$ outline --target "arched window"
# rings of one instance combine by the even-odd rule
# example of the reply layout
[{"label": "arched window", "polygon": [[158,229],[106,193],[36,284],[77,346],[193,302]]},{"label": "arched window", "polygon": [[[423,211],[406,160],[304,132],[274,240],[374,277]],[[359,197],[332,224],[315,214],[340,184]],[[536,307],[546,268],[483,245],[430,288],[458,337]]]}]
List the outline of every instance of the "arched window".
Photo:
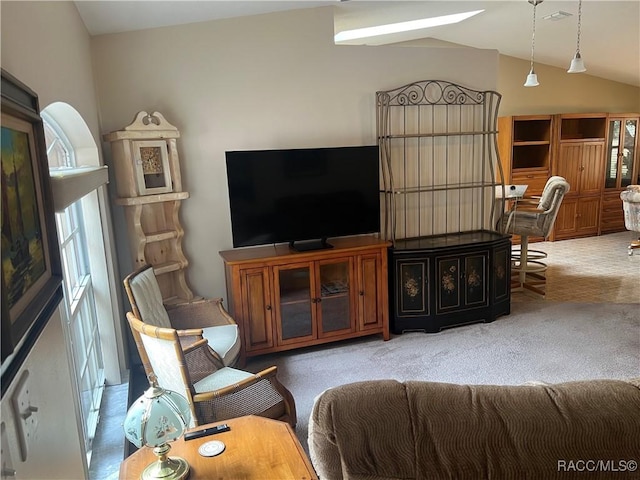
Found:
[{"label": "arched window", "polygon": [[[99,409],[105,384],[106,372],[103,350],[107,350],[110,361],[116,364],[112,369],[118,371],[118,352],[113,350],[115,331],[118,316],[105,300],[113,297],[104,278],[107,274],[103,229],[97,190],[107,180],[106,167],[100,167],[97,149],[86,125],[75,109],[65,104],[49,105],[41,114],[43,121],[56,215],[56,224],[63,268],[63,280],[65,312],[65,332],[70,359],[74,370],[84,443],[88,466],[90,462],[93,442],[99,418]],[[74,123],[87,137],[74,132]],[[83,137],[84,144],[77,148],[78,136]],[[71,142],[75,134],[76,143]],[[84,165],[78,165],[81,160]]]}]

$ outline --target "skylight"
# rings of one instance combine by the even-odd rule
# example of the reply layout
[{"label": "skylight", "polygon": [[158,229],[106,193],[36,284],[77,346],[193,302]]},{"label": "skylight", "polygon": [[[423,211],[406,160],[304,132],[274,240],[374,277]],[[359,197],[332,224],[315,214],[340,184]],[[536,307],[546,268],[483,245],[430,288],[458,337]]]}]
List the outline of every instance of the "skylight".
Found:
[{"label": "skylight", "polygon": [[337,43],[356,39],[372,37],[389,34],[398,33],[422,29],[451,24],[458,23],[482,12],[485,10],[476,10],[467,12],[402,22],[376,26],[343,31],[338,33],[334,37],[334,41]]}]

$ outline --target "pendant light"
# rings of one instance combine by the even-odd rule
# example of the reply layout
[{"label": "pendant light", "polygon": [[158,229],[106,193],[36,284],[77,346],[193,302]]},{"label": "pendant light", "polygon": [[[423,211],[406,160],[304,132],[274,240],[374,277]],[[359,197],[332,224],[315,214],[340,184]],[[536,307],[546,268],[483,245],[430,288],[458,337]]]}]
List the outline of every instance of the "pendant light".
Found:
[{"label": "pendant light", "polygon": [[532,39],[531,50],[530,71],[528,75],[524,84],[525,87],[534,87],[539,85],[538,81],[537,76],[534,70],[534,62],[535,40],[536,18],[536,7],[544,0],[528,0],[528,4],[529,3],[533,5],[533,18]]},{"label": "pendant light", "polygon": [[585,72],[586,68],[583,60],[580,53],[580,45],[581,23],[581,10],[582,0],[579,0],[578,5],[578,21],[577,38],[577,42],[576,53],[571,61],[569,69],[566,71],[569,73],[578,73]]}]

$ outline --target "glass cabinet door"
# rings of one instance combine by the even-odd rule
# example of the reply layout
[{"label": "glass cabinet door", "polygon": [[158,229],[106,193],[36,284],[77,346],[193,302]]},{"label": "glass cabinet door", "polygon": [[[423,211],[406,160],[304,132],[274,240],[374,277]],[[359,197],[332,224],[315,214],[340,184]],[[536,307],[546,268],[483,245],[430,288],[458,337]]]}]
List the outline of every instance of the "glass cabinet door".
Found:
[{"label": "glass cabinet door", "polygon": [[279,320],[281,340],[285,343],[289,340],[300,340],[314,335],[312,315],[312,302],[311,269],[310,265],[302,266],[298,265],[291,268],[276,268],[275,273],[279,288]]},{"label": "glass cabinet door", "polygon": [[635,155],[638,119],[614,119],[610,121],[608,149],[607,154],[607,161],[605,173],[605,188],[624,188],[632,183],[633,167]]},{"label": "glass cabinet door", "polygon": [[622,160],[620,177],[621,179],[621,187],[625,188],[632,183],[633,168],[634,164],[638,121],[634,119],[627,119],[624,123],[625,127],[623,133],[623,139]]},{"label": "glass cabinet door", "polygon": [[318,271],[320,283],[320,296],[316,301],[320,307],[319,312],[321,329],[323,333],[337,332],[351,329],[353,324],[351,294],[350,284],[351,280],[350,276],[351,267],[350,260],[342,260],[319,264]]}]

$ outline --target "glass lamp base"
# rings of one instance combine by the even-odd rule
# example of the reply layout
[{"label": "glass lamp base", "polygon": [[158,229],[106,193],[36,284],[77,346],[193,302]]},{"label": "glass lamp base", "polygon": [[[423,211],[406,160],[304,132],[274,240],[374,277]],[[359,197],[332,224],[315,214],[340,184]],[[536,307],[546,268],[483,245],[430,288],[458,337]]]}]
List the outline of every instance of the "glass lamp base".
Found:
[{"label": "glass lamp base", "polygon": [[163,460],[159,460],[147,466],[141,475],[141,480],[182,480],[188,477],[190,468],[187,461],[179,457],[167,457]]}]

